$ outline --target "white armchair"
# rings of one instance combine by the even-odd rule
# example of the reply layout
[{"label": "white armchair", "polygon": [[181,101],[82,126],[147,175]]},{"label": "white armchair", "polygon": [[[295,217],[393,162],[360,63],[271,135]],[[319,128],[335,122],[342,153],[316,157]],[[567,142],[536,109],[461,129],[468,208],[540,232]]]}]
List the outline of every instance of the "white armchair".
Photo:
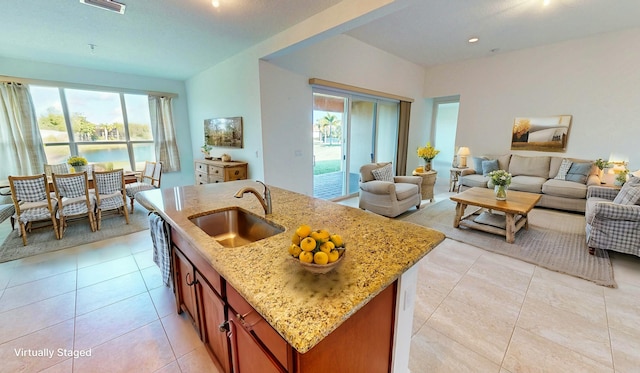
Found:
[{"label": "white armchair", "polygon": [[359,207],[387,217],[395,217],[408,210],[413,206],[419,209],[421,202],[421,188],[422,178],[419,176],[391,176],[392,181],[376,180],[372,172],[390,164],[389,162],[365,164],[360,169],[360,185]]}]

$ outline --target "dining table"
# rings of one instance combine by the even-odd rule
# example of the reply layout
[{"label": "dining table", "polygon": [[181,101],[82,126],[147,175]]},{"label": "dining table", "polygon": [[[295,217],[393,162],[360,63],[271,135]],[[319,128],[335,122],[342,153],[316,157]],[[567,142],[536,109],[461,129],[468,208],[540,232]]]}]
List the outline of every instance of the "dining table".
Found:
[{"label": "dining table", "polygon": [[[138,181],[138,176],[141,172],[129,171],[125,171],[124,174],[125,184],[129,184],[134,183]],[[0,180],[0,195],[5,196],[11,196],[10,184],[8,179],[3,179],[5,180]],[[48,177],[49,187],[49,192],[54,192],[53,181],[52,177]],[[89,188],[92,189],[95,187],[93,182],[92,175],[88,175]]]}]

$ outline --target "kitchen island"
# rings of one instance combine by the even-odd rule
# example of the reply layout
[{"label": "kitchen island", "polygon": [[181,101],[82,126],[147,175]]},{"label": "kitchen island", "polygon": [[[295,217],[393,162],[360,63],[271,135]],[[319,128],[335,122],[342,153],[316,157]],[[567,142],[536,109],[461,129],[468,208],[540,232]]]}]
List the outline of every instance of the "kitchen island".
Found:
[{"label": "kitchen island", "polygon": [[[195,291],[197,299],[185,301],[179,282],[186,280],[187,285],[206,283],[221,304],[224,320],[232,319],[230,328],[223,322],[219,328],[237,336],[242,333],[234,328],[243,325],[278,367],[273,371],[311,371],[315,353],[323,344],[338,345],[342,334],[364,332],[360,337],[367,337],[378,325],[367,325],[366,315],[378,312],[371,307],[378,307],[391,319],[389,335],[382,333],[382,339],[390,339],[388,357],[381,357],[388,364],[379,371],[406,371],[410,336],[416,273],[414,264],[444,239],[443,233],[409,223],[393,220],[364,211],[317,199],[271,186],[272,213],[266,216],[262,206],[253,195],[247,194],[242,198],[233,198],[234,194],[243,187],[253,187],[262,194],[263,186],[250,179],[228,183],[178,187],[144,192],[136,196],[136,200],[157,212],[171,227],[172,248],[178,255],[174,260],[174,274],[178,280],[174,290],[179,296],[178,302],[191,303],[202,312],[190,311],[195,323],[200,325],[201,338],[207,343],[205,324],[210,317],[202,311],[203,305],[211,307],[201,292]],[[283,228],[282,233],[236,248],[225,248],[188,219],[231,207],[236,206]],[[315,229],[324,229],[341,235],[346,243],[346,256],[338,268],[324,275],[314,275],[304,270],[287,252],[294,230],[303,223]],[[244,320],[254,309],[292,350],[270,351],[272,335],[261,341],[256,320]],[[355,360],[375,359],[367,345],[378,341],[376,337],[341,346],[336,351],[317,354],[334,354],[323,358],[341,358],[338,351],[349,351]],[[228,342],[230,363],[222,362],[222,369],[238,371],[239,341]],[[383,297],[392,301],[377,306]],[[227,356],[213,356],[219,360],[227,360]],[[349,330],[342,330],[342,324],[349,325]],[[248,303],[234,306],[235,301]],[[189,265],[195,268],[192,276]],[[175,262],[185,264],[178,268]],[[240,312],[245,306],[248,312]]]}]

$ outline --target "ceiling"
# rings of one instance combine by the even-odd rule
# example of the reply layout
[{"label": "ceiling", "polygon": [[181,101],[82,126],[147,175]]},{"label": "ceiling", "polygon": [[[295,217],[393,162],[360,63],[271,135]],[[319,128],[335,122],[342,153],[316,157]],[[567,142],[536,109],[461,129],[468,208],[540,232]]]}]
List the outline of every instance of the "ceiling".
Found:
[{"label": "ceiling", "polygon": [[[125,16],[82,4],[78,0],[50,1],[20,0],[2,0],[3,21],[0,25],[0,56],[140,75],[183,80],[336,4],[342,0],[220,0],[221,6],[216,10],[209,0],[120,0],[127,5]],[[427,66],[480,57],[640,26],[640,0],[551,0],[549,5],[543,7],[543,0],[399,0],[407,5],[397,11],[346,32],[350,36],[420,65]],[[480,38],[474,45],[466,42],[472,35]],[[95,44],[93,52],[89,44]]]}]

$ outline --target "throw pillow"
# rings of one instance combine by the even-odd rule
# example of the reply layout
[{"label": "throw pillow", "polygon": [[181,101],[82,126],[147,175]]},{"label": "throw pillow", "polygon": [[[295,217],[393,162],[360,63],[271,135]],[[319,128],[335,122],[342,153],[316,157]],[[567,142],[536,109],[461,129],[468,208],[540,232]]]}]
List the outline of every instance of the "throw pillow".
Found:
[{"label": "throw pillow", "polygon": [[592,163],[581,163],[573,162],[567,174],[566,175],[565,180],[570,181],[586,184],[586,182],[591,171]]},{"label": "throw pillow", "polygon": [[616,196],[612,202],[615,203],[625,205],[634,205],[640,202],[640,184],[631,184],[625,183]]},{"label": "throw pillow", "polygon": [[483,160],[484,161],[488,159],[485,157],[472,157],[473,167],[476,173],[479,174],[483,171],[482,164]]},{"label": "throw pillow", "polygon": [[483,176],[488,176],[489,173],[493,171],[499,170],[498,160],[496,159],[494,160],[488,160],[482,161],[482,168]]},{"label": "throw pillow", "polygon": [[391,164],[388,164],[380,168],[371,171],[375,179],[381,181],[386,181],[393,182],[393,179],[392,168]]},{"label": "throw pillow", "polygon": [[553,179],[561,180],[565,180],[566,176],[570,169],[573,163],[573,162],[565,158],[566,159],[563,159],[557,174],[555,178]]}]

